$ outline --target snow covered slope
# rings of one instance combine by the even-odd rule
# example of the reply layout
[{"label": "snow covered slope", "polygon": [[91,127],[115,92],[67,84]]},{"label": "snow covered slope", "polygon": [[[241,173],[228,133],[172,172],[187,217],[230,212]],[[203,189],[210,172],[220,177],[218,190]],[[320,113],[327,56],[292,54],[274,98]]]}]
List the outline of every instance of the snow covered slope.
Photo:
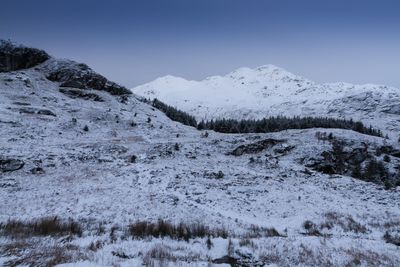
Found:
[{"label": "snow covered slope", "polygon": [[[159,111],[129,95],[117,85],[104,80],[86,66],[72,61],[51,58],[32,68],[0,73],[0,224],[0,266],[50,266],[65,263],[61,266],[189,266],[212,266],[228,260],[237,262],[236,266],[341,266],[362,264],[366,266],[399,266],[400,258],[397,246],[382,239],[386,231],[393,233],[400,228],[400,193],[398,189],[384,190],[382,186],[339,175],[327,175],[308,169],[306,165],[320,158],[321,153],[332,148],[330,143],[316,138],[316,133],[325,131],[346,142],[346,149],[367,149],[371,155],[380,147],[394,144],[381,138],[364,135],[351,131],[332,129],[291,130],[268,134],[227,135],[211,132],[207,137],[195,129],[170,120]],[[145,238],[130,235],[128,226],[138,220],[153,222],[160,218],[173,223],[200,223],[211,229],[225,227],[231,239],[221,236],[195,237],[185,241],[166,237],[149,236]],[[74,220],[82,226],[82,235],[33,233],[23,223],[55,216],[61,220]],[[263,149],[234,155],[230,153],[238,147],[275,139]],[[390,156],[390,169],[400,163],[400,158]]]},{"label": "snow covered slope", "polygon": [[360,120],[369,125],[381,128],[383,131],[395,134],[400,128],[400,89],[378,85],[355,85],[344,83],[319,84],[288,72],[281,68],[271,65],[266,65],[254,69],[246,68],[240,68],[224,76],[213,76],[201,81],[189,81],[182,78],[170,76],[161,77],[151,82],[132,89],[133,92],[147,98],[157,98],[166,103],[194,115],[199,119],[228,118],[240,119],[245,118],[261,118],[273,115],[300,116],[323,116],[344,118]]}]

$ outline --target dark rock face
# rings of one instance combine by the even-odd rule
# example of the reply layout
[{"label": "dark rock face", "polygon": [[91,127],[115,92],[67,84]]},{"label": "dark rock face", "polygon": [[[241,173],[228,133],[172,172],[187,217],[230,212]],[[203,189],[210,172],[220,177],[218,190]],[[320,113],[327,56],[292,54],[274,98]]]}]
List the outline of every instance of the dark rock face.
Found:
[{"label": "dark rock face", "polygon": [[49,110],[45,109],[40,109],[42,110],[38,110],[37,114],[42,115],[51,116],[56,117],[56,114]]},{"label": "dark rock face", "polygon": [[355,148],[349,151],[343,151],[339,154],[332,151],[322,151],[320,159],[314,161],[313,163],[306,165],[306,167],[309,167],[319,172],[332,175],[333,174],[346,174],[351,176],[352,170],[357,166],[364,162],[368,159],[372,157],[368,152],[368,150],[364,147],[358,147],[360,148]]},{"label": "dark rock face", "polygon": [[30,48],[22,46],[18,46],[10,42],[6,41],[0,41],[0,72],[5,72],[18,70],[23,69],[30,68],[37,65],[42,63],[51,57],[45,52],[45,51],[33,48]]},{"label": "dark rock face", "polygon": [[397,104],[392,104],[394,105],[390,105],[386,107],[384,107],[382,111],[386,113],[397,115],[400,115],[400,106]]},{"label": "dark rock face", "polygon": [[93,89],[98,90],[105,91],[113,95],[122,95],[131,94],[130,90],[113,82],[108,81],[106,78],[90,69],[87,65],[83,64],[79,64],[75,63],[75,65],[68,65],[60,66],[49,73],[47,77],[50,81],[60,82],[60,87],[67,87],[81,89]]},{"label": "dark rock face", "polygon": [[3,172],[8,172],[15,171],[21,169],[24,165],[25,164],[22,160],[12,159],[0,159],[0,171]]},{"label": "dark rock face", "polygon": [[32,168],[30,171],[31,173],[36,175],[37,174],[42,174],[46,172],[42,169],[44,168],[38,167],[34,167],[36,168]]},{"label": "dark rock face", "polygon": [[217,264],[228,264],[232,266],[237,266],[238,262],[238,260],[230,256],[226,255],[227,256],[223,256],[223,257],[212,260],[212,263]]},{"label": "dark rock face", "polygon": [[295,148],[295,146],[291,145],[289,146],[287,146],[279,148],[274,149],[274,151],[276,154],[280,154],[285,155],[287,154]]},{"label": "dark rock face", "polygon": [[284,140],[269,139],[265,139],[252,144],[242,145],[238,147],[228,154],[230,154],[236,156],[240,156],[244,154],[253,154],[258,153],[264,150],[265,149],[270,148],[280,143],[284,143]]},{"label": "dark rock face", "polygon": [[19,113],[24,114],[36,114],[40,115],[51,116],[56,117],[56,114],[50,110],[44,109],[38,109],[30,107],[24,107],[26,108],[21,108],[19,109]]},{"label": "dark rock face", "polygon": [[94,93],[87,92],[83,90],[75,89],[60,88],[59,91],[64,94],[70,97],[71,98],[80,98],[86,100],[91,100],[99,102],[104,102],[104,100],[98,95]]}]

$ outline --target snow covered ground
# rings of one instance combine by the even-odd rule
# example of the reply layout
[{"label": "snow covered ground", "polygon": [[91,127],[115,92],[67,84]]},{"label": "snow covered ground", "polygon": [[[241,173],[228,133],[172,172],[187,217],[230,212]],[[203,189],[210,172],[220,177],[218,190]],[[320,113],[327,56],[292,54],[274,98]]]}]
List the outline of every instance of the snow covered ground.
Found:
[{"label": "snow covered ground", "polygon": [[381,85],[356,85],[345,83],[339,83],[319,84],[302,77],[293,74],[281,68],[271,65],[265,65],[253,69],[247,68],[240,68],[223,76],[213,76],[200,81],[194,81],[172,76],[161,77],[151,82],[132,89],[134,93],[150,99],[156,98],[168,104],[194,115],[199,119],[232,118],[236,119],[261,118],[280,115],[291,116],[326,116],[336,118],[352,118],[381,129],[394,137],[398,138],[398,129],[400,129],[400,89]]},{"label": "snow covered ground", "polygon": [[[11,266],[23,265],[38,266],[54,265],[69,266],[222,266],[216,260],[226,256],[241,260],[236,266],[396,266],[400,263],[398,246],[386,242],[383,238],[386,231],[397,231],[400,227],[400,189],[384,190],[382,186],[338,175],[325,175],[306,168],[306,163],[316,158],[332,145],[316,138],[316,132],[327,132],[355,147],[368,143],[372,152],[377,146],[390,144],[399,146],[394,142],[349,131],[334,129],[290,130],[267,134],[228,135],[210,132],[208,138],[195,129],[170,120],[161,112],[140,101],[133,95],[126,99],[96,90],[83,90],[100,96],[103,102],[70,97],[59,91],[59,84],[48,80],[45,75],[54,64],[53,58],[35,68],[0,74],[0,129],[1,157],[24,161],[22,169],[0,173],[0,222],[5,223],[13,219],[24,222],[54,216],[64,220],[73,219],[83,226],[82,236],[33,236],[16,238],[5,234],[0,235],[0,265]],[[127,226],[138,220],[154,221],[161,219],[174,223],[200,223],[212,229],[227,229],[228,237],[210,237],[211,245],[206,238],[193,238],[188,241],[149,237],[142,239],[133,238],[126,233]],[[269,138],[283,141],[279,144],[265,149],[258,153],[235,156],[228,153],[240,146]],[[277,80],[288,79],[287,84],[300,83],[299,90],[307,85],[323,90],[307,80],[296,81],[296,76],[285,75],[278,69]],[[237,80],[252,70],[244,69],[231,74]],[[212,83],[220,79],[211,77],[205,83]],[[400,159],[392,157],[392,165],[398,164]],[[282,154],[277,149],[294,148]],[[285,98],[291,94],[277,90]],[[276,70],[266,67],[273,77]],[[312,223],[310,228],[303,224],[308,220]],[[377,94],[390,94],[378,90]]]}]

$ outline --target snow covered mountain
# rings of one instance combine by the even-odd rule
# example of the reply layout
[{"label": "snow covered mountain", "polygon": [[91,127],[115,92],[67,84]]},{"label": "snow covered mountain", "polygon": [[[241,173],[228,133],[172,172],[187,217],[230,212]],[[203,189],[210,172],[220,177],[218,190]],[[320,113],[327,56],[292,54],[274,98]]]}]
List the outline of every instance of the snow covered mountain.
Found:
[{"label": "snow covered mountain", "polygon": [[134,93],[150,99],[156,98],[168,104],[194,115],[199,119],[228,118],[240,119],[245,118],[260,118],[277,115],[296,116],[324,116],[360,120],[366,124],[375,126],[390,134],[396,135],[400,126],[400,89],[379,85],[356,85],[345,83],[339,83],[319,84],[302,77],[293,74],[281,68],[271,65],[265,65],[254,69],[246,68],[240,68],[224,76],[213,76],[201,81],[186,80],[182,78],[170,76],[161,77],[151,82],[132,89]]},{"label": "snow covered mountain", "polygon": [[[398,266],[400,262],[397,243],[400,238],[400,190],[394,185],[387,191],[383,183],[368,182],[331,172],[335,163],[332,150],[334,140],[344,142],[342,155],[347,167],[364,166],[369,162],[385,162],[385,168],[394,173],[400,162],[400,147],[394,141],[340,129],[319,129],[293,130],[264,134],[223,134],[209,131],[207,137],[203,132],[170,120],[162,112],[139,100],[125,88],[108,80],[85,65],[72,61],[50,57],[42,51],[9,45],[0,49],[0,265],[5,266],[222,266],[325,266]],[[312,85],[309,81],[285,74],[279,69],[276,78],[280,83]],[[244,69],[231,76],[240,76],[253,70]],[[286,97],[287,93],[277,90],[274,94]],[[272,77],[265,78],[273,83],[274,71],[270,71]],[[169,78],[175,84],[184,80]]]}]

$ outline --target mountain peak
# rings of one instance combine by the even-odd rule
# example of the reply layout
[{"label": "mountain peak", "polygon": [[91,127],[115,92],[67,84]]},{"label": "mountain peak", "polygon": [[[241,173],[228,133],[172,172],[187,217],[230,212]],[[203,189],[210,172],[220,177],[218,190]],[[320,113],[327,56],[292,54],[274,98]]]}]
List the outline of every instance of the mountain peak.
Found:
[{"label": "mountain peak", "polygon": [[264,81],[272,81],[270,82],[279,81],[284,81],[301,80],[306,81],[306,79],[302,77],[289,72],[282,68],[271,64],[259,66],[254,68],[244,67],[239,68],[232,72],[228,73],[225,77],[241,80],[247,80],[257,82],[261,80]]}]

